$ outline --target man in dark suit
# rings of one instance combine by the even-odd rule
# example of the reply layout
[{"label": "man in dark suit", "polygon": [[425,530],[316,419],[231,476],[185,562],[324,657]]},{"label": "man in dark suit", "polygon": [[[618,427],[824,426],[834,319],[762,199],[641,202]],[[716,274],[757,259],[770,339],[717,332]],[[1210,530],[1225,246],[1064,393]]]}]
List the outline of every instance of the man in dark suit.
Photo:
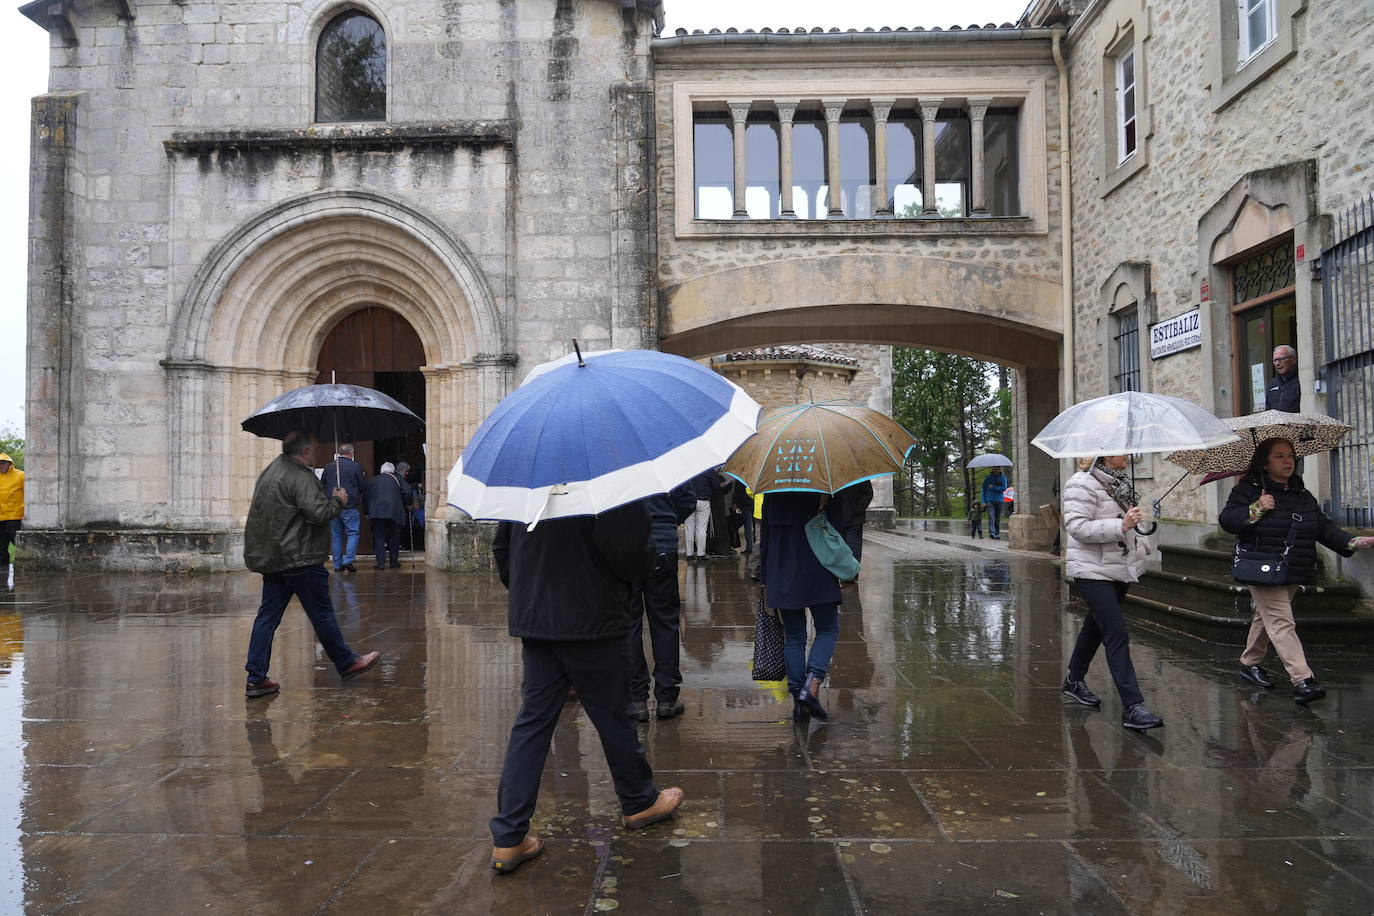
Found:
[{"label": "man in dark suit", "polygon": [[683,797],[681,788],[657,789],[630,711],[629,679],[625,670],[625,648],[635,611],[630,605],[635,584],[652,576],[657,555],[647,503],[642,500],[593,516],[549,519],[532,527],[505,521],[500,524],[492,547],[501,581],[509,588],[508,633],[522,640],[522,705],[511,731],[498,792],[498,814],[489,821],[494,843],[490,867],[506,874],[543,852],[543,840],[528,832],[551,739],[571,686],[600,737],[627,829],[637,829],[673,816]]}]

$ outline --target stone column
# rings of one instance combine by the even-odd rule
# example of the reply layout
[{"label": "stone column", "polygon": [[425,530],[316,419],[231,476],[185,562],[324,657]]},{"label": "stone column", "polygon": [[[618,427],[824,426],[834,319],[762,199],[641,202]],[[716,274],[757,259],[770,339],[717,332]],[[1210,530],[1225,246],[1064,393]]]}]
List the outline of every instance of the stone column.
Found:
[{"label": "stone column", "polygon": [[966,100],[971,123],[971,200],[970,215],[976,217],[989,215],[986,204],[984,120],[992,98],[970,98]]},{"label": "stone column", "polygon": [[874,146],[876,201],[873,206],[873,215],[878,218],[891,218],[894,212],[888,204],[887,187],[887,146],[886,127],[895,99],[871,99],[870,103],[874,122]]},{"label": "stone column", "polygon": [[169,359],[162,362],[167,380],[168,410],[168,468],[171,499],[169,524],[201,528],[210,514],[206,502],[206,476],[209,463],[210,447],[206,426],[209,391],[210,366],[202,361]]},{"label": "stone column", "polygon": [[[87,96],[76,93],[58,93],[34,97],[31,110],[28,303],[27,314],[27,444],[26,523],[31,530],[81,524],[83,465],[79,431],[83,424],[84,353],[81,348],[78,320],[83,313],[78,303],[72,258],[76,251],[73,185],[86,177],[77,164],[78,107]],[[13,400],[25,395],[23,388],[8,394]],[[5,308],[14,319],[14,303]]]},{"label": "stone column", "polygon": [[841,200],[840,142],[840,117],[848,101],[844,99],[822,99],[827,125],[827,152],[828,218],[840,218],[844,216]]},{"label": "stone column", "polygon": [[795,113],[801,100],[775,100],[773,103],[779,119],[780,177],[780,198],[779,217],[786,219],[797,219],[794,208],[793,185],[792,132]]},{"label": "stone column", "polygon": [[1011,545],[1015,549],[1046,550],[1058,531],[1040,515],[1039,506],[1058,503],[1053,491],[1056,476],[1061,473],[1072,474],[1072,461],[1057,462],[1030,444],[1030,440],[1059,412],[1059,366],[1033,367],[1016,370],[1013,385],[1014,413],[1015,463],[1012,484],[1017,489],[1016,513],[1006,524]]},{"label": "stone column", "polygon": [[921,100],[919,105],[922,117],[923,165],[922,194],[923,202],[922,215],[926,217],[939,215],[936,199],[936,119],[943,99]]},{"label": "stone column", "polygon": [[749,215],[746,207],[747,173],[746,137],[747,119],[752,103],[747,101],[733,101],[728,103],[733,123],[733,219],[747,219]]}]

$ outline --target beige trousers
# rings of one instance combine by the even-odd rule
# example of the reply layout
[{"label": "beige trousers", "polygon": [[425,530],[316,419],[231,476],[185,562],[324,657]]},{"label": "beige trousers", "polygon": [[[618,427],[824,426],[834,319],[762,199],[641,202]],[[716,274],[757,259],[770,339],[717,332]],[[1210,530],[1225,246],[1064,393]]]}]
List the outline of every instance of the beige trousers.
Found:
[{"label": "beige trousers", "polygon": [[1271,643],[1294,684],[1314,676],[1306,660],[1304,650],[1296,631],[1291,603],[1298,586],[1260,586],[1250,585],[1249,589],[1254,610],[1246,647],[1240,657],[1241,664],[1246,666],[1259,665],[1263,660]]}]

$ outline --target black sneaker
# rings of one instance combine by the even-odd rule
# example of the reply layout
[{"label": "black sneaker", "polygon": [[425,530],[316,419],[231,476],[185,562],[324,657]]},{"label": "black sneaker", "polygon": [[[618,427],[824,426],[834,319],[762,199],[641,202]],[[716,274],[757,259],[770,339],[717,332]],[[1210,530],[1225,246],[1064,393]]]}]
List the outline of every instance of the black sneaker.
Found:
[{"label": "black sneaker", "polygon": [[1083,680],[1065,679],[1060,691],[1066,696],[1085,706],[1092,707],[1098,707],[1102,704],[1100,698],[1090,691]]},{"label": "black sneaker", "polygon": [[1164,726],[1163,719],[1152,713],[1142,704],[1137,704],[1127,708],[1123,714],[1122,727],[1140,730],[1147,730]]},{"label": "black sneaker", "polygon": [[631,712],[634,718],[639,722],[648,722],[650,717],[647,700],[636,700],[631,702]]},{"label": "black sneaker", "polygon": [[1295,702],[1300,705],[1305,705],[1326,695],[1327,691],[1319,685],[1314,677],[1310,677],[1294,685],[1293,690]]},{"label": "black sneaker", "polygon": [[1247,666],[1242,664],[1240,668],[1240,675],[1249,682],[1263,688],[1272,688],[1273,682],[1266,671],[1260,665],[1251,665]]},{"label": "black sneaker", "polygon": [[679,700],[672,701],[658,701],[656,708],[656,717],[661,720],[674,718],[685,712],[685,706],[683,702]]}]

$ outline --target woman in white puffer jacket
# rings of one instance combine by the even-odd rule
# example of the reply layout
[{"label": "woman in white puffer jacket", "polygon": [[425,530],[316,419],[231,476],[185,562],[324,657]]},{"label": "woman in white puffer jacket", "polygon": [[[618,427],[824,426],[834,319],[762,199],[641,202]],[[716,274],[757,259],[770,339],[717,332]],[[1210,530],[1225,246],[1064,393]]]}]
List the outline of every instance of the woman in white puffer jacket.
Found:
[{"label": "woman in white puffer jacket", "polygon": [[1163,726],[1163,720],[1149,711],[1140,692],[1129,650],[1129,639],[1122,605],[1130,583],[1136,582],[1145,569],[1151,546],[1149,539],[1136,529],[1143,518],[1126,472],[1128,457],[1122,455],[1101,457],[1069,479],[1062,492],[1063,515],[1067,536],[1066,575],[1088,606],[1088,614],[1077,638],[1062,688],[1063,694],[1086,706],[1097,707],[1102,701],[1087,688],[1083,680],[1099,646],[1105,646],[1107,663],[1123,705],[1122,726],[1142,730]]}]

